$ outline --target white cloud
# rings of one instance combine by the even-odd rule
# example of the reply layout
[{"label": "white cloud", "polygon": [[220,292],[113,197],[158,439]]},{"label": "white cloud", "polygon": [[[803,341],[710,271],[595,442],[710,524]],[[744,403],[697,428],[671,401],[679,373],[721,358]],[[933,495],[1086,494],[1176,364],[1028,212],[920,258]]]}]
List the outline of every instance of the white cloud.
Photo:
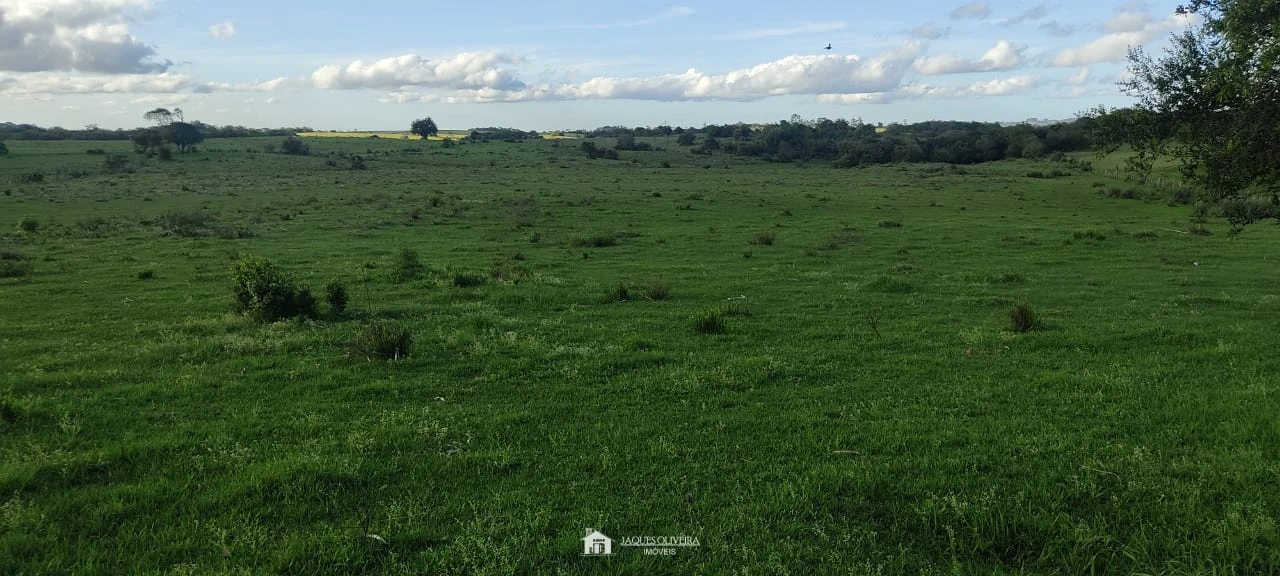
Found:
[{"label": "white cloud", "polygon": [[523,59],[514,55],[490,52],[469,52],[442,59],[428,59],[411,54],[369,62],[358,60],[344,66],[331,65],[320,68],[310,76],[315,86],[324,89],[354,89],[369,88],[392,89],[412,86],[453,89],[482,89],[519,90],[525,86],[513,73],[502,66],[520,63]]},{"label": "white cloud", "polygon": [[0,94],[20,95],[25,94],[93,94],[116,93],[173,93],[195,88],[189,76],[168,73],[152,74],[85,75],[54,72],[32,72],[12,74],[0,73]]},{"label": "white cloud", "polygon": [[461,103],[515,102],[545,100],[610,99],[667,101],[715,100],[752,101],[782,95],[836,93],[881,92],[895,89],[920,52],[920,44],[913,42],[873,57],[828,54],[792,56],[724,74],[708,74],[691,69],[683,73],[646,77],[597,77],[578,84],[534,84],[505,89],[499,86],[465,87],[446,93],[420,93],[400,88],[378,99],[385,103],[430,102]]},{"label": "white cloud", "polygon": [[214,39],[230,38],[235,36],[236,30],[232,21],[226,19],[226,21],[210,26],[209,30]]},{"label": "white cloud", "polygon": [[1131,46],[1140,46],[1186,25],[1189,21],[1185,16],[1172,15],[1162,20],[1148,18],[1139,26],[1138,21],[1122,14],[1105,24],[1103,30],[1123,30],[1108,33],[1080,47],[1061,51],[1051,59],[1050,65],[1057,67],[1074,67],[1105,62],[1121,61],[1125,59]]},{"label": "white cloud", "polygon": [[1125,11],[1121,11],[1114,15],[1104,23],[1101,27],[1102,32],[1110,34],[1117,33],[1140,31],[1154,21],[1154,17],[1149,13],[1145,12]]},{"label": "white cloud", "polygon": [[966,60],[958,56],[946,54],[921,58],[914,63],[915,70],[924,75],[938,75],[1008,70],[1018,67],[1022,62],[1022,54],[1026,48],[1022,46],[1016,46],[1007,41],[1001,40],[978,60]]},{"label": "white cloud", "polygon": [[1079,72],[1068,78],[1068,83],[1074,85],[1080,85],[1086,83],[1090,76],[1090,69],[1087,67],[1082,67]]},{"label": "white cloud", "polygon": [[1040,20],[1044,18],[1048,15],[1048,7],[1044,4],[1040,4],[1033,8],[1014,18],[1003,21],[1000,25],[1007,26],[1011,26],[1021,24],[1025,22],[1032,22]]},{"label": "white cloud", "polygon": [[903,100],[973,98],[1004,96],[1025,92],[1040,86],[1040,78],[1033,76],[1019,76],[978,82],[967,85],[949,85],[911,84],[889,91],[870,93],[820,94],[817,99],[822,103],[851,105],[864,104],[880,104]]},{"label": "white cloud", "polygon": [[909,31],[912,36],[924,39],[938,39],[946,36],[948,32],[948,28],[939,28],[931,24],[925,23]]},{"label": "white cloud", "polygon": [[1069,36],[1074,34],[1081,28],[1077,25],[1071,24],[1064,24],[1055,20],[1040,25],[1039,28],[1052,36],[1061,37]]},{"label": "white cloud", "polygon": [[976,19],[985,18],[990,15],[990,9],[987,2],[982,0],[978,0],[961,6],[953,10],[950,14],[950,18],[954,20],[967,19]]},{"label": "white cloud", "polygon": [[132,36],[127,28],[135,13],[151,10],[153,0],[0,0],[0,70],[20,72],[67,71],[75,70],[88,73],[126,74],[163,72],[171,66],[170,61],[157,61],[155,49]]},{"label": "white cloud", "polygon": [[804,34],[831,32],[842,30],[848,26],[845,22],[807,22],[784,27],[754,29],[737,32],[731,35],[732,38],[741,39],[753,39],[790,36]]}]

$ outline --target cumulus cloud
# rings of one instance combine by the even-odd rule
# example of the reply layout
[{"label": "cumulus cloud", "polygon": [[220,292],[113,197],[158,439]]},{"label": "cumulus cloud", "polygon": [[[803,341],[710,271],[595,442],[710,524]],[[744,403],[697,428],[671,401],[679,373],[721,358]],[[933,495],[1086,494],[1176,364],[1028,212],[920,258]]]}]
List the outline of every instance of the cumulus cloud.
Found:
[{"label": "cumulus cloud", "polygon": [[525,86],[507,66],[521,63],[523,59],[514,55],[491,52],[469,52],[442,59],[429,59],[411,54],[369,62],[357,60],[345,66],[333,65],[322,67],[310,75],[315,87],[325,89],[397,89],[411,86],[450,89],[481,89],[520,90]]},{"label": "cumulus cloud", "polygon": [[1024,46],[1016,46],[1007,41],[1002,40],[977,60],[967,60],[959,56],[946,54],[921,58],[914,63],[915,71],[925,75],[938,75],[1008,70],[1018,67],[1023,61],[1022,53],[1026,50]]},{"label": "cumulus cloud", "polygon": [[987,18],[990,14],[990,9],[986,1],[978,0],[958,7],[950,13],[950,18],[954,20]]},{"label": "cumulus cloud", "polygon": [[192,89],[196,86],[188,76],[168,73],[154,74],[83,75],[55,72],[12,73],[0,73],[0,94],[12,95],[35,94],[97,94],[120,93],[173,93]]},{"label": "cumulus cloud", "polygon": [[1056,54],[1050,61],[1050,66],[1061,67],[1076,67],[1099,63],[1122,61],[1127,57],[1128,49],[1132,46],[1140,46],[1190,23],[1186,16],[1174,15],[1158,20],[1149,16],[1142,18],[1134,18],[1130,12],[1122,12],[1103,25],[1103,30],[1110,32],[1080,47],[1064,50]]},{"label": "cumulus cloud", "polygon": [[890,91],[868,93],[822,94],[817,97],[821,103],[853,105],[862,104],[881,104],[897,101],[933,98],[944,98],[948,99],[1005,96],[1024,92],[1035,88],[1042,83],[1039,77],[1027,75],[972,83],[967,85],[948,85],[912,84],[900,87]]},{"label": "cumulus cloud", "polygon": [[150,10],[153,0],[0,0],[0,71],[25,72],[72,71],[107,74],[139,74],[165,72],[173,63],[156,59],[156,49],[129,34],[128,26],[132,13]]},{"label": "cumulus cloud", "polygon": [[938,39],[944,37],[948,32],[948,28],[939,28],[931,24],[925,23],[909,31],[912,36],[923,39]]},{"label": "cumulus cloud", "polygon": [[691,69],[683,73],[644,77],[596,77],[581,83],[520,85],[514,89],[497,86],[462,87],[447,93],[421,93],[399,88],[379,99],[386,103],[431,102],[458,103],[515,102],[545,100],[610,99],[665,101],[722,100],[753,101],[780,95],[835,93],[880,92],[896,88],[920,52],[920,44],[913,42],[873,57],[831,54],[792,56],[723,74],[710,74]]},{"label": "cumulus cloud", "polygon": [[236,30],[232,21],[227,20],[220,23],[210,26],[209,30],[213,38],[218,39],[235,37]]},{"label": "cumulus cloud", "polygon": [[1090,74],[1090,69],[1087,67],[1082,67],[1078,73],[1074,74],[1068,78],[1067,83],[1074,85],[1081,85],[1088,81]]},{"label": "cumulus cloud", "polygon": [[732,38],[741,39],[753,39],[779,37],[791,36],[795,35],[838,31],[847,28],[846,22],[806,22],[784,27],[754,29],[740,31],[731,35]]}]

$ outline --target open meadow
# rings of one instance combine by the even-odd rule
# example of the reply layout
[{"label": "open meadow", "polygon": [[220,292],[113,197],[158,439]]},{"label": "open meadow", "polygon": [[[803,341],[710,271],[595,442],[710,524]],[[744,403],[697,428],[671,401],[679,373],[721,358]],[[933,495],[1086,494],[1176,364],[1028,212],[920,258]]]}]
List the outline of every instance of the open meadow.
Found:
[{"label": "open meadow", "polygon": [[[70,574],[1280,574],[1280,275],[1277,226],[1256,224],[1234,239],[1219,219],[1189,234],[1191,207],[1119,197],[1131,186],[1103,164],[1013,160],[967,166],[908,164],[849,169],[689,153],[669,139],[651,140],[660,150],[589,160],[575,141],[459,143],[308,137],[309,157],[264,152],[269,139],[212,139],[168,162],[134,154],[127,142],[11,142],[0,162],[0,566],[1,575]],[[318,316],[263,324],[234,311],[231,269],[244,254],[270,259],[320,299]],[[613,537],[687,535],[700,543],[660,557],[614,543],[612,557],[583,557],[585,528]],[[407,356],[379,360],[358,344],[366,326],[392,326],[412,333]],[[350,303],[337,315],[324,300],[328,284],[344,284]],[[1009,311],[1022,303],[1035,314],[1031,330],[1014,332]]]}]

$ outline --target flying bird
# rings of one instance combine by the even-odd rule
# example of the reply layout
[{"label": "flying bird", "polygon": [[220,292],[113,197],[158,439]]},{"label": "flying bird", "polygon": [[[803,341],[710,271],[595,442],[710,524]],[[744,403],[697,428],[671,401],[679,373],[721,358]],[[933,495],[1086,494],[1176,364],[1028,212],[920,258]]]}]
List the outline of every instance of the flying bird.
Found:
[{"label": "flying bird", "polygon": [[825,50],[832,50],[832,46],[829,42],[828,44],[825,48]]}]

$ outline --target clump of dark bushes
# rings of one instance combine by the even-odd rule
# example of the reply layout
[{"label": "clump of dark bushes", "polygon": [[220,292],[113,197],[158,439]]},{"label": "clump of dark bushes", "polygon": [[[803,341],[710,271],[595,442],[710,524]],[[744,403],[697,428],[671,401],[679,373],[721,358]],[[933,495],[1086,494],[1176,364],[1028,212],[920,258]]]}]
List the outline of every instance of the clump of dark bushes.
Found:
[{"label": "clump of dark bushes", "polygon": [[316,300],[308,289],[297,287],[291,277],[269,260],[254,256],[242,256],[230,270],[237,312],[249,315],[262,322],[271,322],[287,318],[302,317],[313,318],[317,315]]},{"label": "clump of dark bushes", "polygon": [[1024,333],[1030,331],[1036,327],[1037,321],[1034,312],[1031,307],[1025,304],[1016,304],[1010,308],[1009,313],[1012,331],[1016,333]]}]

